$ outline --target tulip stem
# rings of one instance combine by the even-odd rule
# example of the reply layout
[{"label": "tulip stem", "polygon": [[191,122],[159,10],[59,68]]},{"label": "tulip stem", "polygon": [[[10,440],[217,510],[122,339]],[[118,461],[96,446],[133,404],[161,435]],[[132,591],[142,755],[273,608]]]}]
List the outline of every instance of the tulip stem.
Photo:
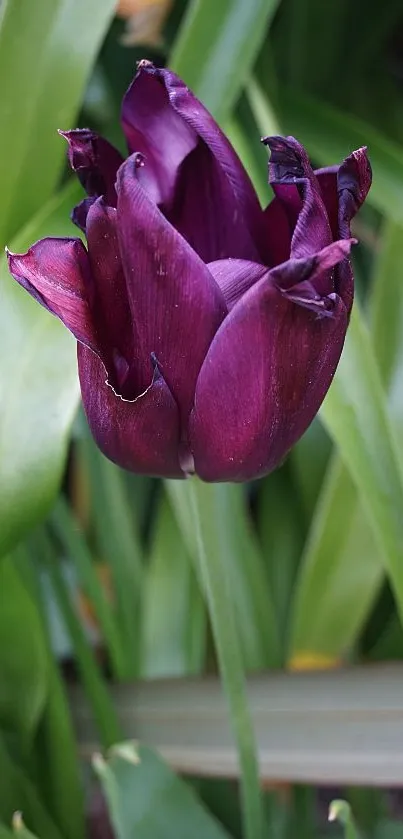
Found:
[{"label": "tulip stem", "polygon": [[[222,680],[229,706],[232,726],[238,751],[241,779],[241,793],[245,839],[261,839],[264,834],[264,820],[255,737],[247,697],[244,670],[236,624],[233,599],[224,554],[219,536],[220,511],[219,504],[223,496],[216,491],[224,488],[211,485],[203,484],[196,478],[191,478],[186,481],[186,487],[189,491],[189,512],[193,521],[194,533],[198,556],[198,574],[205,592]],[[216,530],[212,517],[217,521],[218,526]]]}]

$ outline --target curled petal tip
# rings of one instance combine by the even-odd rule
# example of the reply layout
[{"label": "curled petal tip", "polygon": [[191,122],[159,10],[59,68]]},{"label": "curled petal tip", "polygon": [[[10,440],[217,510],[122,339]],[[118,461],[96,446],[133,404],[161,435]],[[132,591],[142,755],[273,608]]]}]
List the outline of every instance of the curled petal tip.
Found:
[{"label": "curled petal tip", "polygon": [[136,63],[137,73],[139,73],[143,70],[147,71],[150,70],[154,70],[155,66],[153,62],[147,59],[141,59]]}]

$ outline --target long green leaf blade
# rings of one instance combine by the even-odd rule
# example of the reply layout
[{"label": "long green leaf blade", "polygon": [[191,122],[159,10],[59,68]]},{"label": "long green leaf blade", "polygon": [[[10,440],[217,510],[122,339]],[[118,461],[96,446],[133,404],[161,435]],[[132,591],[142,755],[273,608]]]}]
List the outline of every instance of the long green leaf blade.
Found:
[{"label": "long green leaf blade", "polygon": [[187,83],[219,121],[228,116],[240,93],[280,0],[219,0],[192,0],[188,7],[182,27],[170,57],[170,65]]},{"label": "long green leaf blade", "polygon": [[0,180],[2,184],[2,202],[0,220],[0,242],[9,238],[49,199],[57,183],[65,157],[65,144],[57,134],[57,128],[70,128],[77,113],[88,77],[116,4],[113,0],[42,0],[34,3],[29,0],[4,0],[5,7],[0,22],[0,113],[2,130],[0,136]]},{"label": "long green leaf blade", "polygon": [[[0,555],[8,551],[47,510],[58,487],[64,465],[69,432],[78,402],[79,392],[74,340],[67,330],[13,281],[9,275],[5,256],[0,259],[1,310],[1,339],[0,397],[2,407],[0,417]],[[49,202],[32,222],[11,242],[11,251],[22,252],[34,241],[46,235],[65,236],[73,231],[69,218],[71,208],[81,195],[80,187],[70,182],[57,197]]]}]

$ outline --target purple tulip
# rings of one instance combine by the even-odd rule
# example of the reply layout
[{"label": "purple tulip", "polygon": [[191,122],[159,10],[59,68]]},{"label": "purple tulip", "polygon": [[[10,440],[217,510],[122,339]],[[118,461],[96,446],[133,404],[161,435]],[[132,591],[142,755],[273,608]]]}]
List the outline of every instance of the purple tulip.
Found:
[{"label": "purple tulip", "polygon": [[125,160],[107,141],[88,130],[62,132],[69,143],[69,159],[88,195],[73,212],[73,220],[86,233],[87,249],[79,238],[40,240],[24,254],[8,254],[12,276],[71,330],[78,342],[78,361],[83,403],[92,432],[103,453],[123,467],[141,473],[181,478],[193,470],[205,481],[241,481],[262,475],[275,468],[312,421],[326,394],[340,358],[353,299],[353,278],[349,258],[351,243],[350,222],[364,200],[371,184],[371,171],[364,147],[353,153],[339,166],[314,172],[303,147],[292,137],[264,139],[271,152],[269,176],[275,197],[265,210],[261,209],[255,191],[233,148],[205,108],[174,73],[143,61],[123,101],[122,122],[130,156]]}]

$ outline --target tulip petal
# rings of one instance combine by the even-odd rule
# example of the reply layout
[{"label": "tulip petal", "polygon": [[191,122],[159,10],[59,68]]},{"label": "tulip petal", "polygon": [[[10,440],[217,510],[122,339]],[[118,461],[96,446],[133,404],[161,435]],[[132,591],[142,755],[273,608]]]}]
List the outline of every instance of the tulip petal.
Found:
[{"label": "tulip petal", "polygon": [[348,238],[350,234],[350,223],[362,205],[369,191],[372,180],[372,173],[366,147],[362,147],[348,156],[340,165],[318,169],[315,173],[332,227],[334,238]]},{"label": "tulip petal", "polygon": [[283,203],[276,195],[264,211],[265,242],[264,261],[267,266],[271,267],[286,261],[289,259],[291,247],[292,231],[290,226],[288,214]]},{"label": "tulip petal", "polygon": [[[324,168],[315,172],[331,224],[334,237],[348,238],[350,234],[350,225],[352,220],[365,200],[371,185],[372,173],[366,147],[363,147],[355,151],[344,160],[340,166]],[[342,298],[349,313],[352,307],[354,290],[352,272],[350,262],[341,263],[337,271],[335,289]]]},{"label": "tulip petal", "polygon": [[89,210],[93,203],[97,200],[95,196],[91,196],[84,199],[76,205],[73,209],[71,213],[71,220],[82,232],[86,233],[86,228],[87,218]]},{"label": "tulip petal", "polygon": [[[157,367],[151,382],[145,392],[134,401],[128,401],[121,398],[106,381],[107,375],[101,359],[85,347],[78,345],[78,361],[80,381],[84,409],[94,438],[102,452],[110,459],[126,469],[142,474],[170,477],[184,477],[178,458],[179,436],[179,417],[177,405]],[[150,362],[150,380],[152,375],[152,368]]]},{"label": "tulip petal", "polygon": [[118,203],[118,236],[132,319],[135,353],[141,391],[148,385],[150,354],[155,353],[163,376],[178,404],[184,428],[192,404],[197,376],[211,341],[227,311],[223,297],[206,266],[183,238],[168,222],[137,180],[138,156],[133,154],[120,168],[117,181]]},{"label": "tulip petal", "polygon": [[102,357],[108,372],[109,381],[121,396],[129,399],[136,395],[129,392],[132,387],[136,392],[136,372],[133,368],[133,334],[130,310],[125,278],[120,256],[117,229],[117,210],[106,205],[104,198],[97,198],[89,210],[87,220],[86,232],[91,270],[94,281],[94,293],[91,306],[102,346]]},{"label": "tulip petal", "polygon": [[[195,403],[190,419],[190,444],[197,474],[206,481],[243,481],[266,474],[277,466],[310,424],[318,410],[331,383],[343,346],[347,325],[347,313],[342,300],[333,293],[328,301],[328,310],[321,312],[318,306],[307,306],[306,289],[310,280],[313,288],[320,261],[319,253],[315,259],[293,261],[292,270],[279,265],[274,276],[271,270],[248,291],[232,309],[215,336],[200,372],[196,386]],[[300,282],[282,291],[279,283],[286,285],[291,278]]]},{"label": "tulip petal", "polygon": [[316,178],[305,150],[293,137],[267,137],[263,142],[270,147],[271,155],[269,166],[269,179],[277,197],[282,202],[287,215],[292,234],[290,252],[291,258],[303,258],[316,252],[332,242],[332,234],[326,210]]},{"label": "tulip petal", "polygon": [[[115,186],[117,170],[123,161],[120,152],[105,139],[88,129],[77,129],[68,131],[58,131],[67,140],[69,145],[68,154],[70,165],[77,175],[88,196],[97,198],[102,195],[110,206],[116,207],[116,193]],[[92,202],[85,199],[73,211],[73,220],[79,227],[85,231],[86,214]]]},{"label": "tulip petal", "polygon": [[14,254],[8,251],[8,261],[10,273],[38,302],[59,318],[80,342],[98,352],[99,346],[89,302],[92,292],[92,281],[87,251],[80,239],[45,238],[37,242],[24,254]]},{"label": "tulip petal", "polygon": [[169,205],[173,197],[178,168],[187,155],[196,147],[198,138],[193,130],[181,117],[171,105],[167,91],[158,74],[163,71],[158,71],[148,62],[140,62],[139,69],[123,100],[122,109],[122,124],[130,154],[137,152],[143,154],[147,164],[143,184],[155,202],[162,205]]},{"label": "tulip petal", "polygon": [[224,297],[229,312],[242,296],[257,282],[267,274],[267,266],[245,260],[235,259],[230,258],[219,260],[209,263],[207,267],[214,278]]},{"label": "tulip petal", "polygon": [[148,165],[149,174],[143,183],[166,216],[188,241],[205,262],[229,256],[258,260],[258,248],[262,233],[262,214],[256,194],[250,180],[233,148],[209,113],[177,76],[169,70],[156,68],[149,62],[140,62],[138,72],[124,99],[122,113],[122,120],[130,151],[143,153]]}]

